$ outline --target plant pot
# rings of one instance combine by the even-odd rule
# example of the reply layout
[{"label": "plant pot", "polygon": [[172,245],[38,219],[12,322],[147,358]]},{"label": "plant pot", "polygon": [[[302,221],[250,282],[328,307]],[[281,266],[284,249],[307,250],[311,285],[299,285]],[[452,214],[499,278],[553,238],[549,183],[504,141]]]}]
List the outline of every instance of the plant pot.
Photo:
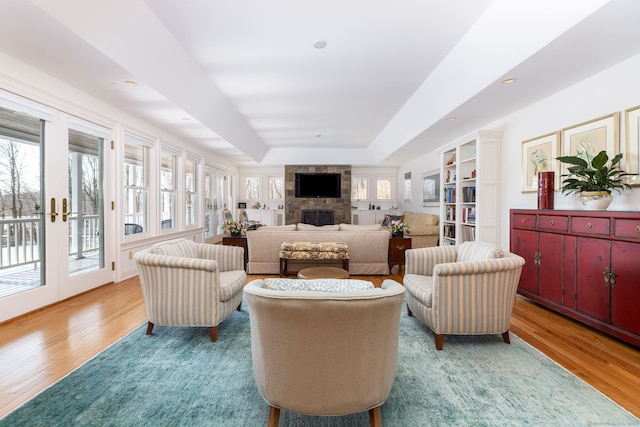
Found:
[{"label": "plant pot", "polygon": [[609,206],[613,199],[611,195],[606,192],[581,192],[578,198],[583,209],[584,210],[606,210]]},{"label": "plant pot", "polygon": [[232,232],[230,233],[231,237],[241,237],[241,232]]},{"label": "plant pot", "polygon": [[404,232],[400,231],[399,232],[393,233],[392,232],[392,237],[396,238],[400,237],[404,237]]}]

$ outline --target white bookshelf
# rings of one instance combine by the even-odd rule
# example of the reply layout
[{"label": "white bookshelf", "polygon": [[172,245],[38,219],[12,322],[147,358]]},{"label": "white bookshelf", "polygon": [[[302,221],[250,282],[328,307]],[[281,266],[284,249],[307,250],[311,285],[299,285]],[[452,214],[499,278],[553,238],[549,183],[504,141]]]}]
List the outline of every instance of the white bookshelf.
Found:
[{"label": "white bookshelf", "polygon": [[446,145],[441,150],[441,210],[440,245],[456,245],[468,240],[477,240],[499,245],[499,230],[498,223],[499,215],[500,143],[503,131],[481,130],[466,137]]}]

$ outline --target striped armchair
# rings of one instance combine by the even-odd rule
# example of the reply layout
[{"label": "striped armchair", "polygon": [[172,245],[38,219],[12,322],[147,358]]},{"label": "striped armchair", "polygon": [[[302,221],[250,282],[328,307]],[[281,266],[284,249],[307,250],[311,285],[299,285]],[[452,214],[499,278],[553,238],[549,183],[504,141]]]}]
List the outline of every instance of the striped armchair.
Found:
[{"label": "striped armchair", "polygon": [[138,252],[135,256],[148,317],[147,335],[151,334],[154,325],[175,326],[209,326],[211,341],[215,342],[217,338],[218,325],[232,313],[234,309],[240,310],[244,286],[247,280],[244,268],[244,249],[240,247],[197,243],[184,239],[176,239],[157,244],[148,249]]},{"label": "striped armchair", "polygon": [[509,343],[509,334],[510,320],[524,259],[516,254],[504,252],[498,247],[482,242],[465,242],[458,246],[445,246],[414,249],[405,251],[405,274],[403,282],[407,292],[406,297],[408,314],[417,318],[434,332],[436,348],[441,351],[445,334],[501,334],[505,343]]}]

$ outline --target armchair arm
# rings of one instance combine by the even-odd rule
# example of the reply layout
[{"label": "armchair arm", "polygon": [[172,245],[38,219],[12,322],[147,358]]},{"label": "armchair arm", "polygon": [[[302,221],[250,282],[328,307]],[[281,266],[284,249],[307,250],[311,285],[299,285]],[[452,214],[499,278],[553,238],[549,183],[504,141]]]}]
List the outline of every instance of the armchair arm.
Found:
[{"label": "armchair arm", "polygon": [[428,276],[432,276],[434,267],[438,264],[445,263],[454,263],[456,259],[456,246],[439,246],[435,247],[430,247],[406,250],[405,255],[405,274],[415,274]]},{"label": "armchair arm", "polygon": [[244,270],[244,248],[217,244],[197,243],[199,257],[204,259],[217,261],[220,272],[239,270]]}]

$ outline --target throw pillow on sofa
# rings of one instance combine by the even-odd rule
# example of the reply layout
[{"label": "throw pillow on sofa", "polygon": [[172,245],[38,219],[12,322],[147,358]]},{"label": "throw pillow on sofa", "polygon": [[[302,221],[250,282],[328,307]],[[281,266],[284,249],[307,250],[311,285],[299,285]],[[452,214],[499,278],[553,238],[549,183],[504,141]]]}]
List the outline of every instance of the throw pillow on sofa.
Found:
[{"label": "throw pillow on sofa", "polygon": [[375,288],[372,282],[363,280],[343,279],[314,279],[310,280],[298,279],[273,278],[264,279],[265,284],[265,288],[273,290],[286,291],[305,291],[328,292],[348,292],[370,290]]},{"label": "throw pillow on sofa", "polygon": [[393,222],[403,222],[404,218],[404,215],[395,215],[385,214],[385,217],[382,223],[382,226],[389,226]]}]

